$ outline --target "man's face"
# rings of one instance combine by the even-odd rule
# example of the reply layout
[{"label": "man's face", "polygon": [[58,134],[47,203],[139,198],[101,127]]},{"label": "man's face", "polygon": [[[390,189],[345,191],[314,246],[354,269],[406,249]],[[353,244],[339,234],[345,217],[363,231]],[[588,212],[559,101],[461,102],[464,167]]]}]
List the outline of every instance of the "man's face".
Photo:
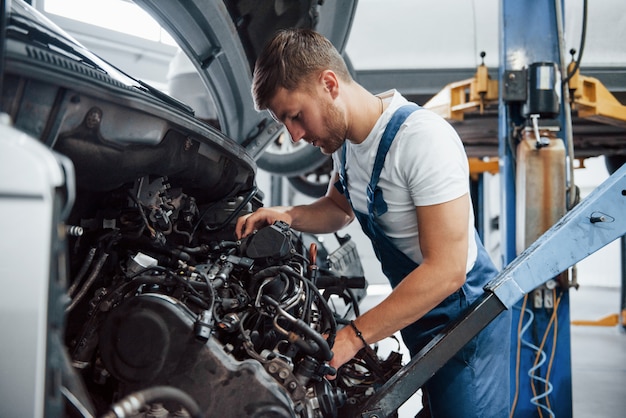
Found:
[{"label": "man's face", "polygon": [[269,109],[276,119],[283,123],[291,135],[292,141],[296,142],[302,139],[314,146],[319,147],[324,154],[331,154],[341,147],[346,137],[347,127],[344,113],[323,89],[314,89],[308,90],[304,89],[290,90],[280,88],[269,103]]}]

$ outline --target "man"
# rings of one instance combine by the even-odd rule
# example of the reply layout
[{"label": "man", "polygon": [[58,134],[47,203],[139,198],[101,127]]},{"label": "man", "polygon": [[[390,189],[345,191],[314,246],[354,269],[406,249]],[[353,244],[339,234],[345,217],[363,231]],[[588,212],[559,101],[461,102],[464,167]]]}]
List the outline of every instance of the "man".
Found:
[{"label": "man", "polygon": [[[310,204],[291,207],[262,208],[237,220],[236,233],[240,238],[267,224],[282,220],[297,230],[314,233],[331,233],[347,225],[356,217],[372,242],[385,274],[394,288],[387,298],[337,333],[330,365],[337,368],[352,358],[366,344],[372,344],[401,330],[404,341],[413,356],[448,323],[457,318],[483,292],[482,287],[497,273],[476,234],[469,192],[469,176],[467,158],[461,142],[453,128],[442,118],[409,102],[394,90],[375,96],[352,79],[341,56],[327,39],[311,30],[281,30],[265,47],[256,62],[252,89],[257,109],[267,109],[286,127],[294,141],[304,140],[333,156],[335,173],[326,195]],[[509,408],[509,362],[510,316],[504,313],[444,366],[424,387],[430,411],[433,417],[507,417]]]}]

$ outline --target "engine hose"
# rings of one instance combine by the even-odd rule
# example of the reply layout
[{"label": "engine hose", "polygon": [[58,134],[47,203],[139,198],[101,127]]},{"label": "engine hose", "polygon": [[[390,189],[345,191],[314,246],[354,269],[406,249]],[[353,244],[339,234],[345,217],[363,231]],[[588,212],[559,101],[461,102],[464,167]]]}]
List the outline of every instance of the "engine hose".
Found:
[{"label": "engine hose", "polygon": [[325,311],[329,319],[330,325],[330,330],[326,341],[331,348],[333,346],[337,330],[337,325],[334,319],[334,314],[328,303],[315,284],[289,267],[284,265],[276,266],[269,267],[259,272],[252,276],[252,280],[257,281],[264,278],[275,276],[282,272],[298,280],[300,280],[307,285],[309,290],[314,293],[321,306]]},{"label": "engine hose", "polygon": [[[289,341],[295,344],[308,354],[312,356],[319,357],[323,360],[328,361],[332,359],[333,354],[326,339],[320,334],[303,321],[294,317],[280,307],[278,303],[266,294],[262,296],[263,301],[273,306],[278,313],[274,319],[274,327],[289,338]],[[308,341],[302,338],[298,335],[281,327],[277,321],[278,316],[281,316],[289,322],[292,326],[296,328],[312,341]]]},{"label": "engine hose", "polygon": [[318,301],[321,307],[325,310],[330,323],[329,322],[330,329],[327,336],[326,341],[328,345],[332,348],[333,347],[337,331],[337,325],[333,311],[330,307],[327,301],[319,291],[317,287],[307,279],[303,278],[304,282],[308,284],[310,290],[315,294]]},{"label": "engine hose", "polygon": [[202,418],[203,415],[199,406],[193,398],[183,391],[177,388],[169,386],[157,386],[150,388],[135,392],[125,397],[111,406],[111,411],[104,414],[101,418],[122,418],[134,416],[143,407],[155,402],[173,401],[179,403],[189,414],[193,418]]},{"label": "engine hose", "polygon": [[101,270],[105,263],[108,258],[109,254],[104,252],[98,259],[92,271],[88,277],[85,283],[80,290],[76,296],[72,299],[71,303],[67,306],[66,311],[67,312],[71,311],[86,294],[99,275]]},{"label": "engine hose", "polygon": [[320,292],[316,285],[306,278],[304,276],[300,275],[291,268],[287,266],[278,266],[277,268],[291,276],[303,281],[307,285],[309,290],[314,293],[320,305],[325,311],[329,319],[330,325],[330,330],[328,334],[328,338],[325,340],[332,349],[337,331],[337,325],[336,323],[333,310],[331,309],[326,300]]},{"label": "engine hose", "polygon": [[317,349],[323,360],[329,361],[333,358],[333,354],[326,339],[320,334],[314,330],[309,327],[304,321],[298,319],[296,322],[296,326],[314,342],[318,346]]},{"label": "engine hose", "polygon": [[78,286],[79,285],[91,264],[95,256],[96,252],[96,248],[92,247],[89,251],[87,256],[84,261],[81,267],[72,284],[68,290],[68,295],[72,298]]}]

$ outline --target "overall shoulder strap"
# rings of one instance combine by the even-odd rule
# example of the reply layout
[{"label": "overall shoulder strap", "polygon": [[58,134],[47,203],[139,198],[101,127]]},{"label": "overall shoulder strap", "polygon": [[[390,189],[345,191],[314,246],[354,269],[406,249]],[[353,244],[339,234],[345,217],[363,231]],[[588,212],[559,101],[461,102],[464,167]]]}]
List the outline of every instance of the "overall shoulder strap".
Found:
[{"label": "overall shoulder strap", "polygon": [[350,197],[349,197],[347,180],[346,167],[346,145],[344,141],[342,148],[341,164],[339,168],[339,180],[335,182],[334,186],[341,194],[342,192],[346,198],[350,203]]},{"label": "overall shoulder strap", "polygon": [[368,211],[370,216],[380,216],[387,212],[387,205],[383,199],[382,192],[377,186],[386,156],[398,131],[408,116],[421,107],[414,103],[410,103],[397,109],[394,113],[387,125],[380,141],[372,172],[371,178],[367,188],[367,195]]}]

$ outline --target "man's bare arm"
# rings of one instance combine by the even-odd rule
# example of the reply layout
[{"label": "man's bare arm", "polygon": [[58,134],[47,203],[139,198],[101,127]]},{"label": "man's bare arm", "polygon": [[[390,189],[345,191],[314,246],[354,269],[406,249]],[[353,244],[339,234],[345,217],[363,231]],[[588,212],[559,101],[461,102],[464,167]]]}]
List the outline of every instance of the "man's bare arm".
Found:
[{"label": "man's bare arm", "polygon": [[[419,226],[420,244],[423,256],[423,262],[407,276],[401,282],[386,299],[356,319],[355,323],[368,343],[373,343],[389,336],[419,319],[435,307],[448,296],[460,288],[465,281],[468,243],[468,225],[469,199],[467,194],[457,199],[437,205],[416,208]],[[330,365],[338,367],[353,357],[363,344],[350,327],[346,327],[338,333],[333,350],[335,355]]]},{"label": "man's bare arm", "polygon": [[338,175],[334,175],[334,180],[330,182],[326,195],[309,204],[294,206],[284,206],[265,208],[261,208],[253,213],[240,217],[237,222],[235,231],[238,238],[244,237],[264,226],[273,224],[276,220],[282,220],[298,231],[314,233],[328,233],[335,232],[347,225],[355,218],[348,201],[333,185]]}]

